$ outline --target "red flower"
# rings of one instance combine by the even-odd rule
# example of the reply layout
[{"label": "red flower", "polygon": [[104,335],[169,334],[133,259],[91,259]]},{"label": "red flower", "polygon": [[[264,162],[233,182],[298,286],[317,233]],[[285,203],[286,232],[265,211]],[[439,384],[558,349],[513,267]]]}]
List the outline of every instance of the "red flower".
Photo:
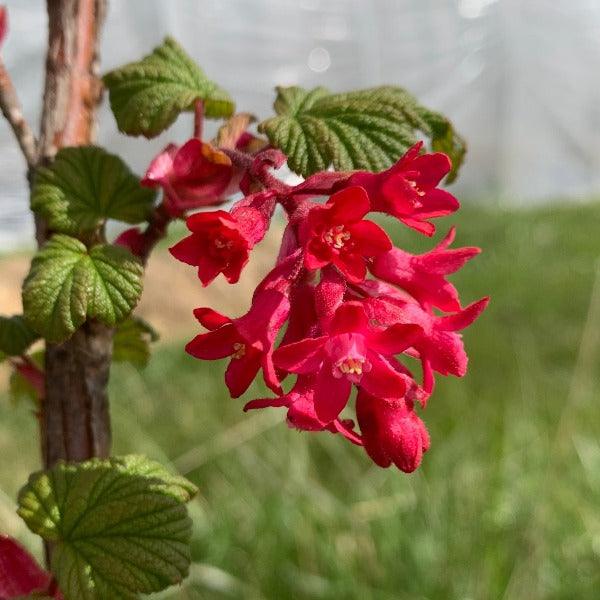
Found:
[{"label": "red flower", "polygon": [[194,214],[187,218],[186,224],[192,234],[170,248],[171,254],[180,261],[198,267],[198,276],[204,286],[212,282],[219,273],[223,273],[229,283],[236,283],[239,279],[242,270],[249,258],[249,252],[257,242],[263,238],[269,226],[275,203],[275,195],[269,190],[248,197],[237,203],[230,213],[221,210]]},{"label": "red flower", "polygon": [[413,255],[398,248],[393,248],[390,252],[377,256],[370,267],[371,272],[379,278],[399,286],[408,292],[424,306],[433,306],[445,311],[456,311],[460,309],[460,303],[458,293],[455,287],[445,279],[446,275],[456,272],[469,260],[481,252],[480,248],[468,247],[448,250],[455,236],[455,228],[453,227],[439,245],[432,250],[422,255]]},{"label": "red flower", "polygon": [[248,260],[251,243],[244,235],[236,219],[229,213],[220,210],[206,213],[197,213],[189,217],[186,221],[187,227],[193,233],[170,248],[171,254],[180,261],[198,267],[198,276],[204,286],[212,282],[219,273],[222,273],[230,284],[238,281],[242,270]]},{"label": "red flower", "polygon": [[363,218],[370,210],[369,200],[364,189],[357,187],[350,187],[332,195],[325,205],[315,205],[310,211],[300,228],[300,240],[305,248],[305,266],[312,270],[321,268],[329,264],[335,265],[345,277],[354,282],[362,281],[366,273],[365,257],[374,257],[393,248],[391,242],[384,230],[374,223]]},{"label": "red flower", "polygon": [[39,592],[44,595],[48,595],[58,600],[62,600],[62,596],[58,590],[52,590],[53,584],[53,577],[41,568],[32,556],[20,545],[14,540],[8,536],[0,535],[0,599],[7,600]]},{"label": "red flower", "polygon": [[5,6],[1,5],[0,8],[0,46],[1,46],[7,34],[8,30],[8,12]]},{"label": "red flower", "polygon": [[356,404],[357,419],[361,430],[362,442],[368,454],[376,464],[382,467],[388,467],[393,463],[401,470],[408,473],[414,471],[420,464],[423,453],[427,451],[430,445],[430,438],[423,421],[417,416],[412,407],[402,400],[391,402],[386,402],[372,396],[362,389],[358,393]]},{"label": "red flower", "polygon": [[380,332],[369,327],[366,313],[361,303],[347,302],[337,309],[328,334],[315,338],[310,338],[278,348],[273,355],[275,365],[289,372],[300,374],[316,374],[314,386],[314,403],[316,414],[321,421],[328,423],[336,419],[346,404],[353,384],[359,385],[378,397],[397,399],[403,396],[407,388],[405,377],[392,367],[386,357],[400,353],[413,344],[421,329],[412,325],[393,325]]},{"label": "red flower", "polygon": [[356,445],[362,445],[361,439],[353,430],[354,423],[350,420],[335,419],[329,422],[322,421],[315,412],[314,398],[315,386],[314,375],[300,375],[291,391],[287,394],[274,398],[262,398],[248,402],[244,407],[244,411],[269,407],[284,407],[288,408],[287,421],[290,427],[306,431],[321,431],[325,430],[335,433],[339,433]]},{"label": "red flower", "polygon": [[432,391],[434,383],[432,370],[444,375],[453,375],[461,378],[466,374],[468,359],[461,336],[457,332],[467,327],[475,321],[487,306],[489,298],[485,297],[452,314],[440,317],[425,310],[411,298],[388,285],[377,282],[366,282],[360,287],[375,297],[364,300],[365,309],[371,321],[385,328],[391,323],[417,324],[423,332],[414,342],[412,346],[423,365],[423,388],[429,395]]},{"label": "red flower", "polygon": [[431,237],[435,231],[435,226],[428,219],[444,216],[455,212],[459,207],[458,201],[449,193],[437,187],[442,179],[451,169],[451,162],[448,156],[442,153],[419,154],[424,143],[420,142],[411,147],[390,169],[379,173],[359,172],[352,175],[348,181],[348,185],[359,185],[366,189],[373,210],[391,214],[408,226]]},{"label": "red flower", "polygon": [[168,145],[151,163],[141,183],[148,187],[162,187],[165,195],[164,203],[171,215],[177,217],[189,210],[219,203],[233,185],[234,171],[231,161],[225,153],[196,138],[192,138],[180,148],[173,144]]},{"label": "red flower", "polygon": [[286,262],[275,268],[261,283],[255,292],[250,310],[243,317],[231,319],[209,308],[199,308],[194,311],[197,320],[210,331],[199,335],[187,344],[186,351],[194,357],[205,360],[213,360],[231,356],[231,360],[225,374],[225,380],[232,397],[238,397],[245,392],[262,366],[265,383],[276,393],[280,394],[281,390],[272,359],[273,344],[289,313],[289,281],[286,277],[292,272],[298,257],[294,255]]}]

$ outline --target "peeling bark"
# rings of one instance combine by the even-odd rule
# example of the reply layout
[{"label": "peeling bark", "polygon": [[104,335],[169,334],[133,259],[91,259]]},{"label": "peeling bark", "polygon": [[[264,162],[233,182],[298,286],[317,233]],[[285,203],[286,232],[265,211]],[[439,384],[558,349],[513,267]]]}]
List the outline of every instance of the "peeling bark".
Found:
[{"label": "peeling bark", "polygon": [[[53,466],[58,460],[81,461],[94,456],[107,457],[110,452],[110,428],[107,389],[112,350],[112,330],[100,324],[91,322],[86,324],[67,341],[61,344],[46,344],[46,388],[41,413],[41,439],[45,468]],[[60,147],[93,143],[96,126],[96,111],[101,95],[101,83],[98,77],[98,39],[106,8],[106,0],[47,0],[49,36],[44,96],[39,147],[39,164],[50,162]],[[42,219],[36,219],[36,237],[40,247],[51,233]]]}]

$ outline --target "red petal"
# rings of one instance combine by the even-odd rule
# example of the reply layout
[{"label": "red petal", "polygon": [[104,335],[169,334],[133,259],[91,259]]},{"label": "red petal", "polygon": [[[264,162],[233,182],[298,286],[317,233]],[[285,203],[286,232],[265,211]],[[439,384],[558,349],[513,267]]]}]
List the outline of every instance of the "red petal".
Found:
[{"label": "red petal", "polygon": [[229,356],[234,353],[233,343],[240,342],[240,337],[234,325],[228,324],[214,331],[198,335],[191,341],[185,347],[186,352],[195,357],[200,359],[207,360],[219,359]]},{"label": "red petal", "polygon": [[404,217],[399,220],[409,227],[421,233],[430,237],[435,233],[435,227],[433,224],[426,221],[421,221],[417,219],[406,217]]},{"label": "red petal", "polygon": [[474,322],[488,305],[490,299],[489,297],[485,297],[471,304],[459,312],[455,314],[440,318],[437,322],[436,328],[440,330],[451,331],[456,331],[464,329]]},{"label": "red petal", "polygon": [[141,181],[141,185],[148,187],[155,187],[163,183],[172,175],[173,164],[173,160],[177,152],[178,148],[175,144],[169,144],[152,161],[149,166],[144,177]]},{"label": "red petal", "polygon": [[353,223],[362,219],[370,211],[370,203],[368,195],[364,188],[356,186],[352,186],[335,193],[329,199],[326,206],[330,207],[329,218],[331,223],[337,224],[340,223]]},{"label": "red petal", "polygon": [[366,220],[362,220],[349,227],[349,232],[352,239],[357,244],[358,250],[363,256],[372,257],[388,251],[392,249],[392,243],[386,232],[379,226],[371,221]]},{"label": "red petal", "polygon": [[193,266],[198,266],[200,257],[205,254],[205,244],[203,239],[197,234],[192,234],[179,242],[170,248],[169,251],[174,257],[180,261]]},{"label": "red petal", "polygon": [[368,319],[363,305],[359,302],[351,301],[341,305],[336,312],[333,319],[330,330],[331,335],[356,332],[361,333],[366,333],[368,329]]},{"label": "red petal", "polygon": [[374,353],[368,353],[368,359],[371,364],[371,370],[363,375],[360,384],[368,393],[381,399],[388,400],[394,400],[402,398],[406,391],[406,382],[403,376],[399,373],[386,361]]},{"label": "red petal", "polygon": [[236,398],[243,394],[248,388],[256,376],[260,368],[261,363],[262,353],[253,348],[247,348],[245,356],[241,358],[232,358],[225,373],[225,381],[232,398]]},{"label": "red petal", "polygon": [[231,322],[230,318],[208,307],[202,307],[194,309],[193,313],[195,317],[205,329],[214,330],[224,325]]},{"label": "red petal", "polygon": [[46,591],[52,578],[48,573],[44,571],[27,551],[13,539],[6,536],[0,536],[0,598],[7,599],[14,598],[37,591]]},{"label": "red petal", "polygon": [[321,351],[329,336],[324,336],[316,338],[308,338],[295,343],[280,347],[273,353],[273,360],[276,366],[289,372],[298,373],[309,373],[314,371],[318,368],[322,361],[322,355]]},{"label": "red petal", "polygon": [[425,196],[421,198],[422,207],[414,211],[414,216],[423,219],[434,218],[444,216],[451,214],[460,208],[458,200],[451,194],[444,190],[436,188],[428,192]]},{"label": "red petal", "polygon": [[445,154],[437,152],[423,154],[415,158],[410,167],[410,168],[419,171],[419,175],[417,179],[417,183],[421,189],[428,189],[435,188],[444,176],[450,172],[452,164],[449,157]]},{"label": "red petal", "polygon": [[347,403],[351,391],[352,385],[350,381],[345,377],[336,378],[332,375],[331,364],[326,362],[322,367],[317,376],[315,384],[314,403],[315,410],[319,419],[325,423],[328,423],[336,419]]},{"label": "red petal", "polygon": [[204,234],[209,226],[223,227],[230,229],[237,229],[237,223],[230,213],[222,210],[217,210],[215,211],[211,211],[194,213],[186,219],[186,225],[190,231]]},{"label": "red petal", "polygon": [[413,346],[414,342],[423,334],[423,329],[417,325],[394,324],[386,329],[371,333],[368,338],[368,347],[374,351],[386,355],[393,355],[401,353],[409,347]]},{"label": "red petal", "polygon": [[357,283],[363,281],[366,275],[366,267],[365,260],[361,255],[357,254],[344,253],[339,255],[333,255],[332,262],[346,277],[350,282]]}]

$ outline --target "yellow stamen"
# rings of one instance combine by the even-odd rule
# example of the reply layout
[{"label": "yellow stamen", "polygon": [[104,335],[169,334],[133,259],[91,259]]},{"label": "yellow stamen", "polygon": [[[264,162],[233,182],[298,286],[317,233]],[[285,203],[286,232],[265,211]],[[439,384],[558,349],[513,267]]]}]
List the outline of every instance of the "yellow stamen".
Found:
[{"label": "yellow stamen", "polygon": [[236,359],[240,359],[244,356],[246,352],[246,348],[245,344],[238,342],[237,342],[233,344],[234,354],[233,352],[232,358]]},{"label": "yellow stamen", "polygon": [[344,225],[338,225],[333,227],[326,232],[323,237],[325,241],[335,249],[341,249],[350,238],[351,236],[349,232],[345,230]]}]

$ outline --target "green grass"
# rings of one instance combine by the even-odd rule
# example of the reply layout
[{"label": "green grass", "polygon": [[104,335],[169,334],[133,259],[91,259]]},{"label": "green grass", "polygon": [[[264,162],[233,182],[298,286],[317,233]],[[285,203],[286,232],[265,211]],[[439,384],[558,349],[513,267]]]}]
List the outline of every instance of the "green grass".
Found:
[{"label": "green grass", "polygon": [[[489,293],[493,300],[486,314],[464,335],[471,362],[467,378],[442,380],[424,415],[433,443],[420,471],[410,476],[375,467],[361,450],[328,433],[310,434],[287,430],[279,410],[243,415],[240,401],[228,399],[221,380],[223,365],[201,363],[186,356],[180,347],[160,347],[145,372],[118,365],[111,382],[116,453],[141,452],[182,469],[201,489],[191,507],[194,523],[192,574],[185,588],[163,597],[200,599],[473,600],[597,600],[600,584],[600,204],[517,212],[469,208],[447,222],[458,224],[458,244],[483,246],[484,253],[454,278],[466,303]],[[15,492],[38,461],[37,427],[26,404],[14,408],[0,401],[0,526],[33,546],[37,543],[12,514]],[[413,248],[428,246],[408,232],[402,242]],[[264,391],[255,387],[247,397]]]}]

